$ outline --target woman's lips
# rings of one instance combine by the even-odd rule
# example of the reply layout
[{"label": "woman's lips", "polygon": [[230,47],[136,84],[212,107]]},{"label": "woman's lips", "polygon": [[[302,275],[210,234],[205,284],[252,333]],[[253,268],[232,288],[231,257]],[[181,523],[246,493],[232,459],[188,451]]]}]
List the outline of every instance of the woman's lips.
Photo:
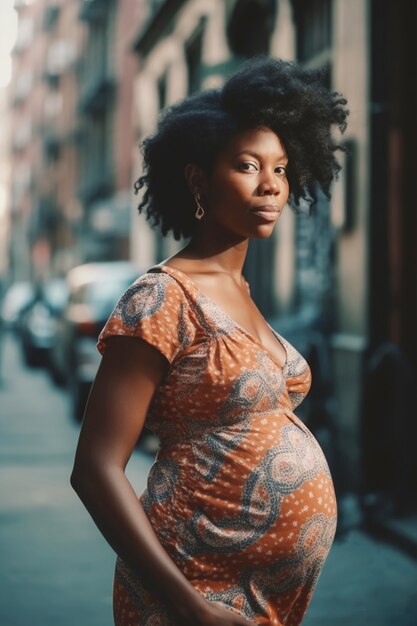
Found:
[{"label": "woman's lips", "polygon": [[251,212],[260,217],[266,221],[275,221],[279,215],[280,211],[278,205],[263,205],[263,206],[252,208]]}]

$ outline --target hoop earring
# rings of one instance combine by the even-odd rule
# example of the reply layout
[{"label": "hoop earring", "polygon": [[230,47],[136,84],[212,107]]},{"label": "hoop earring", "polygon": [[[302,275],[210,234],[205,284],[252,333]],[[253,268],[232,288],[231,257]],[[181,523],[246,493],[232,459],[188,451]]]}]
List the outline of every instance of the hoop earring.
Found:
[{"label": "hoop earring", "polygon": [[201,204],[200,199],[200,194],[196,193],[194,197],[197,207],[195,214],[196,219],[201,220],[203,217],[205,213],[204,209]]}]

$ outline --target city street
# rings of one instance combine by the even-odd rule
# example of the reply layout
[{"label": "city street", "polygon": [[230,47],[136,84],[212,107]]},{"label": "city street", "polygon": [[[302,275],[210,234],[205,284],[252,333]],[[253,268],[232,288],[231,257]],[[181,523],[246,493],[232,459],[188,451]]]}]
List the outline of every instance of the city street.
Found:
[{"label": "city street", "polygon": [[[25,370],[14,340],[8,338],[2,355],[0,397],[0,462],[2,479],[0,485],[0,587],[1,591],[0,626],[112,626],[111,591],[114,557],[71,488],[69,481],[78,427],[70,418],[64,391],[53,386],[44,370]],[[335,543],[320,580],[317,591],[303,626],[417,626],[417,562],[391,546],[377,541],[360,531],[354,531]],[[146,473],[152,461],[151,457],[137,450],[129,464],[128,475],[139,492],[144,486]]]}]

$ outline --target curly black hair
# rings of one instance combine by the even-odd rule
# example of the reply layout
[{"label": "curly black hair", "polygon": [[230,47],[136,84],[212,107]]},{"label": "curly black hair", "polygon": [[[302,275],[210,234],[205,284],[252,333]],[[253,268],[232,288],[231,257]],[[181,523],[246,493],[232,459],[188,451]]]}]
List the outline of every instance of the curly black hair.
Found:
[{"label": "curly black hair", "polygon": [[344,149],[332,137],[332,126],[336,126],[343,132],[346,126],[346,99],[326,87],[323,72],[315,70],[306,70],[296,63],[267,57],[249,60],[219,89],[208,90],[189,97],[169,108],[162,114],[155,134],[143,141],[144,173],[135,183],[135,193],[145,186],[145,193],[137,210],[144,212],[153,225],[159,225],[164,236],[171,230],[176,239],[192,236],[196,226],[194,200],[187,186],[184,170],[187,163],[195,163],[209,174],[217,157],[236,133],[250,128],[267,127],[276,133],[284,144],[289,161],[288,172],[291,204],[297,208],[302,198],[311,205],[316,199],[318,184],[328,198],[331,183],[340,168],[334,154],[337,149]]}]

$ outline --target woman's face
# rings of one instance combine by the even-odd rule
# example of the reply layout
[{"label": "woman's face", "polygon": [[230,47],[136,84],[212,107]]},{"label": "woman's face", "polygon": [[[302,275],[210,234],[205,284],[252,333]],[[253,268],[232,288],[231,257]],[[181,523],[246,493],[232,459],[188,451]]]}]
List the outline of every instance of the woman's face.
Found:
[{"label": "woman's face", "polygon": [[208,177],[207,191],[204,198],[207,211],[207,220],[215,222],[217,226],[235,236],[246,238],[265,238],[269,237],[288,199],[289,191],[286,169],[288,161],[285,149],[278,136],[268,128],[261,127],[241,132],[232,139],[228,146],[217,158],[213,170]]}]

